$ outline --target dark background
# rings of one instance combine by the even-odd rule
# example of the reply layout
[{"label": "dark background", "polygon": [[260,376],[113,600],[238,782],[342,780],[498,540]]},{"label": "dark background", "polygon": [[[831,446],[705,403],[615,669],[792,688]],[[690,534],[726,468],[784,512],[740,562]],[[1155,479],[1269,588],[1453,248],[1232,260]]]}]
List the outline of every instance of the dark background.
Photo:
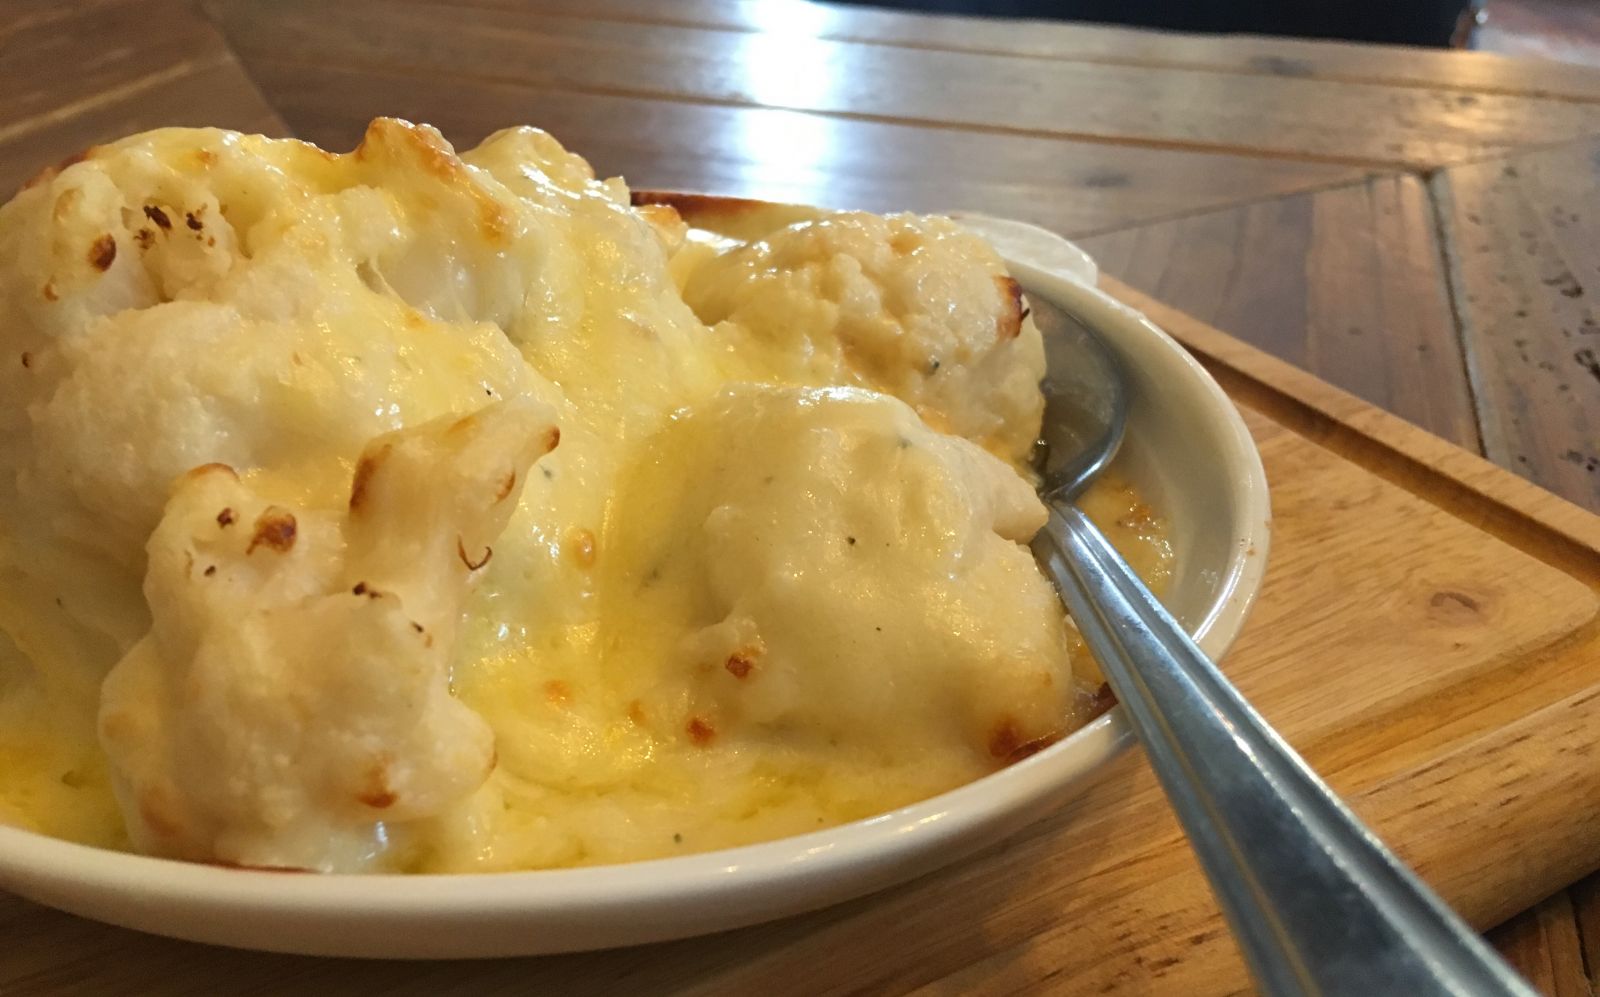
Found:
[{"label": "dark background", "polygon": [[1306,3],[1293,0],[870,0],[870,6],[955,13],[1100,22],[1192,32],[1238,32],[1436,46],[1450,45],[1470,6],[1469,0],[1318,0]]}]

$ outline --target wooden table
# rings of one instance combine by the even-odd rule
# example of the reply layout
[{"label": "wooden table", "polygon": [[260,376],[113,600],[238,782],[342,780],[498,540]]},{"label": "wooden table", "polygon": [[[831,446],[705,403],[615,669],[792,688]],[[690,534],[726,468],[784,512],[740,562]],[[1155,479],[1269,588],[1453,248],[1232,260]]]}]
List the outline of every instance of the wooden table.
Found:
[{"label": "wooden table", "polygon": [[[508,123],[535,123],[634,184],[873,208],[974,209],[1029,219],[1079,239],[1112,274],[1593,510],[1600,506],[1600,71],[1476,54],[1256,38],[1167,35],[1103,27],[938,18],[780,0],[350,0],[346,3],[153,0],[6,0],[0,25],[0,189],[94,142],[162,124],[214,125],[302,137],[332,148],[351,148],[368,117],[386,113],[434,123],[460,146]],[[1590,997],[1600,968],[1600,878],[1587,879],[1500,927],[1491,938],[1546,993]],[[72,977],[59,969],[9,983],[69,987]],[[0,921],[31,913],[16,899],[0,897]]]}]

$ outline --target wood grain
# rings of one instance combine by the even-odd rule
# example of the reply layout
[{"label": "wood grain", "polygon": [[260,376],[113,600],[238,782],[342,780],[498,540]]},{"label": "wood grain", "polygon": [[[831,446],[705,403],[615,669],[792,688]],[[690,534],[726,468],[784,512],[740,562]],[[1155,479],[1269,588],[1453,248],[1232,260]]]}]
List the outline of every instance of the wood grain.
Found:
[{"label": "wood grain", "polygon": [[1462,446],[1477,450],[1476,422],[1450,303],[1445,290],[1432,210],[1424,184],[1412,176],[1390,176],[1314,193],[1258,201],[1240,207],[1135,227],[1082,241],[1106,271],[1196,317],[1227,329],[1233,334]]},{"label": "wood grain", "polygon": [[1591,991],[1600,993],[1600,875],[1594,875],[1575,885],[1568,891],[1574,907],[1584,965]]},{"label": "wood grain", "polygon": [[1519,969],[1540,992],[1551,997],[1594,997],[1585,971],[1582,949],[1572,901],[1564,891],[1509,920],[1490,934],[1490,939],[1508,960]]},{"label": "wood grain", "polygon": [[306,64],[379,68],[432,77],[481,79],[547,88],[747,106],[765,106],[998,133],[1018,132],[1158,146],[1233,151],[1361,164],[1434,166],[1526,142],[1553,142],[1600,131],[1600,105],[1492,94],[1478,95],[1282,76],[1268,88],[1256,77],[1196,70],[1078,63],[642,23],[541,16],[535,9],[504,10],[387,4],[355,0],[331,8],[315,0],[288,0],[268,6],[244,0],[211,0],[207,5],[246,60],[266,57]]},{"label": "wood grain", "polygon": [[[0,19],[0,42],[10,46],[12,38],[21,32],[35,29],[43,25],[65,23],[90,11],[105,10],[117,5],[134,2],[138,0],[9,0],[5,8],[4,17]],[[74,53],[73,62],[77,62],[78,54]]]},{"label": "wood grain", "polygon": [[1172,150],[1142,150],[1034,136],[995,135],[983,141],[983,155],[973,155],[972,137],[958,132],[770,109],[717,106],[543,90],[528,86],[456,79],[421,79],[405,74],[308,67],[260,57],[251,61],[252,75],[300,136],[331,149],[352,148],[372,115],[390,114],[435,124],[461,149],[499,128],[529,122],[550,131],[607,175],[620,175],[641,186],[870,209],[945,211],[959,206],[1025,219],[1075,235],[1249,200],[1266,194],[1318,188],[1358,179],[1365,171],[1346,166]]},{"label": "wood grain", "polygon": [[1600,213],[1595,209],[1594,192],[1600,169],[1600,142],[1583,142],[1559,149],[1445,171],[1434,179],[1446,219],[1455,298],[1488,455],[1551,490],[1586,505],[1600,509]]},{"label": "wood grain", "polygon": [[53,165],[95,143],[113,140],[146,129],[165,126],[218,126],[276,135],[287,134],[287,127],[261,99],[259,93],[231,61],[225,61],[185,68],[158,83],[121,98],[74,114],[11,139],[0,139],[0,191],[6,197],[46,166]]},{"label": "wood grain", "polygon": [[7,195],[39,170],[89,146],[153,127],[171,125],[216,126],[281,135],[287,131],[210,23],[182,0],[157,0],[139,4],[81,1],[20,11],[0,39],[0,80],[7,98],[0,120],[0,190]]},{"label": "wood grain", "polygon": [[120,95],[136,93],[145,82],[170,77],[174,69],[215,63],[230,57],[228,49],[209,21],[187,4],[170,0],[155,0],[141,5],[111,4],[61,12],[65,15],[8,31],[0,48],[0,79],[7,81],[5,122],[0,127],[0,137],[21,135],[33,122],[47,123],[64,108],[110,102]]},{"label": "wood grain", "polygon": [[[1600,75],[1588,68],[1544,60],[1512,59],[1490,53],[1244,35],[1202,35],[1067,22],[916,14],[878,8],[821,3],[774,4],[763,0],[537,0],[540,13],[573,17],[721,28],[897,46],[1005,54],[1074,61],[1213,70],[1234,73],[1592,100],[1600,100]],[[527,10],[531,0],[447,0],[451,6]],[[433,5],[439,0],[408,0]]]},{"label": "wood grain", "polygon": [[1278,421],[1385,478],[1426,493],[1435,505],[1522,549],[1537,546],[1546,562],[1583,577],[1595,570],[1600,550],[1600,517],[1478,455],[1445,442],[1441,438],[1239,338],[1233,336],[1104,273],[1099,283],[1115,296],[1141,311],[1196,355],[1231,398],[1271,414]]},{"label": "wood grain", "polygon": [[[1587,295],[1568,297],[1561,268],[1580,279],[1596,240],[1582,202],[1595,181],[1590,145],[1529,154],[1525,146],[1594,133],[1600,75],[1587,69],[1481,55],[1280,39],[1162,34],[1098,26],[926,17],[860,7],[711,0],[428,0],[421,15],[352,4],[320,45],[293,47],[330,17],[307,0],[240,18],[228,0],[217,9],[250,53],[251,76],[186,0],[9,0],[0,14],[0,190],[86,145],[159,124],[215,124],[283,135],[287,128],[250,79],[254,75],[306,135],[337,146],[354,144],[353,126],[382,108],[441,123],[459,143],[513,120],[544,124],[605,169],[646,184],[884,209],[969,207],[1022,217],[1077,236],[1142,225],[1098,248],[1117,271],[1468,446],[1481,415],[1491,456],[1598,509],[1581,443],[1600,439],[1600,403],[1590,396],[1563,407],[1561,330],[1588,329]],[[1570,575],[1591,577],[1600,530],[1566,504],[1227,338],[1152,305],[1197,345],[1229,390],[1270,417],[1257,430],[1287,429]],[[220,952],[101,928],[0,896],[0,991],[198,987],[225,991],[275,990],[296,977],[362,992],[378,980],[423,993],[490,982],[517,991],[528,966],[377,968]],[[1482,715],[1526,709],[1559,689],[1544,681],[1495,706],[1495,681],[1475,691],[1424,690],[1440,722],[1320,736],[1316,756],[1352,780],[1407,779],[1407,751],[1449,751]],[[1080,942],[1066,918],[1047,942],[994,938],[975,968],[927,982],[933,990],[1063,987],[1076,983],[1183,983],[1160,962],[1189,952],[1158,954],[1111,974],[1075,976],[1059,952]],[[1559,896],[1504,928],[1507,951],[1547,989],[1573,986],[1572,936],[1592,982],[1600,960],[1600,878],[1573,887],[1571,931]],[[1450,353],[1456,341],[1416,179],[1361,179],[1376,166],[1429,167],[1487,155],[1513,154],[1513,177],[1488,166],[1457,167],[1433,179],[1479,397],[1464,422],[1462,380],[1405,348]],[[685,957],[646,950],[536,965],[532,980],[652,981],[657,960],[683,961],[676,980],[746,979],[691,944]],[[1180,897],[1125,930],[1147,932],[1185,923],[1202,909]],[[1498,663],[1544,676],[1570,647]],[[1382,348],[1343,349],[1370,326],[1384,334]],[[1227,942],[1198,929],[1201,966]],[[1505,896],[1530,902],[1540,893],[1525,883]],[[1553,892],[1561,875],[1546,869],[1538,889]],[[1483,762],[1464,747],[1458,764]]]},{"label": "wood grain", "polygon": [[[1275,486],[1275,547],[1259,609],[1225,668],[1284,733],[1420,871],[1477,924],[1493,924],[1600,864],[1588,817],[1600,803],[1600,770],[1585,760],[1600,713],[1600,683],[1589,664],[1600,645],[1600,521],[1301,373],[1308,401],[1250,375],[1289,368],[1204,326],[1163,311],[1159,316],[1190,344],[1225,344],[1225,356],[1203,354],[1241,400]],[[652,990],[749,992],[1098,990],[1228,993],[1244,985],[1240,965],[1197,870],[1140,755],[1120,757],[1064,812],[957,867],[880,895],[798,919],[708,938],[611,953],[486,963],[351,963],[204,949],[93,925],[13,899],[0,900],[0,988],[9,993],[64,986],[170,987],[235,992],[270,983],[405,993]],[[1338,408],[1371,421],[1376,437],[1325,414]]]}]

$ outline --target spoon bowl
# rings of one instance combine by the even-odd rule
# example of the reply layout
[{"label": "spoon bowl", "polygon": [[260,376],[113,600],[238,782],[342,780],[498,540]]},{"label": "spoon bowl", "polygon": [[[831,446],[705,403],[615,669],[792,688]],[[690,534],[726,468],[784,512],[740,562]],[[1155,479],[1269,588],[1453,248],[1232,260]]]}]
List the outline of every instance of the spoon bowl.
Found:
[{"label": "spoon bowl", "polygon": [[1042,332],[1046,346],[1047,369],[1043,387],[1049,406],[1041,431],[1042,437],[1035,455],[1035,467],[1041,476],[1040,494],[1048,500],[1070,501],[1114,459],[1126,434],[1129,405],[1125,379],[1118,358],[1088,326],[1061,307],[1039,298],[1031,302],[1033,318]]}]

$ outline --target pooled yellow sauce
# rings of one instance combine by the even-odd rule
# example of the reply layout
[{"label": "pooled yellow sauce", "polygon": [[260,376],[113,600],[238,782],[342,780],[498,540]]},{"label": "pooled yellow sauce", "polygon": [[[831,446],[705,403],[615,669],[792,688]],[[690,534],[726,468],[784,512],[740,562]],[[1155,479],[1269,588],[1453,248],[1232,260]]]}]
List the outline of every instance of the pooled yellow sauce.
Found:
[{"label": "pooled yellow sauce", "polygon": [[[661,731],[591,665],[600,657],[599,634],[592,624],[564,630],[546,646],[511,644],[457,674],[456,693],[495,726],[500,760],[488,786],[460,816],[398,840],[392,867],[412,872],[549,868],[661,857],[764,841],[848,822],[918,801],[987,774],[996,766],[959,748],[885,764],[881,758],[733,744],[686,748],[672,731]],[[126,851],[129,843],[93,727],[91,701],[45,703],[37,693],[0,685],[0,822],[85,844]],[[1173,572],[1166,523],[1114,472],[1091,486],[1080,500],[1083,508],[1159,596]],[[1102,680],[1092,658],[1076,647],[1073,662],[1086,694]],[[0,675],[18,675],[22,666],[0,638]],[[487,619],[480,640],[499,643]],[[549,771],[551,758],[565,760],[562,772]],[[611,557],[603,548],[594,553],[594,566]]]},{"label": "pooled yellow sauce", "polygon": [[[619,181],[597,181],[582,161],[533,129],[502,132],[461,157],[425,128],[377,121],[361,150],[336,157],[302,145],[220,132],[165,130],[103,147],[0,210],[0,345],[31,359],[0,365],[0,822],[104,847],[259,865],[280,825],[298,865],[331,871],[503,871],[649,859],[772,839],[868,817],[972,781],[1069,732],[1085,720],[1098,677],[1023,543],[1043,519],[1019,468],[1037,426],[1043,354],[1015,288],[988,247],[946,220],[790,211],[746,243],[685,239],[669,214],[641,215]],[[325,799],[324,756],[292,756],[310,740],[247,722],[269,711],[195,715],[179,638],[153,650],[152,622],[184,636],[225,624],[205,617],[204,576],[184,579],[186,598],[145,603],[143,550],[169,513],[167,484],[201,462],[229,464],[252,495],[302,513],[302,525],[345,517],[356,460],[375,436],[467,414],[506,398],[532,398],[552,412],[560,443],[517,481],[521,502],[492,544],[493,559],[454,565],[440,588],[472,581],[443,685],[493,731],[495,766],[480,786],[417,817],[391,819],[385,793]],[[154,785],[178,795],[196,766],[237,776],[238,801],[222,818],[192,797],[173,811],[256,823],[175,828],[183,846],[129,836],[128,757],[108,757],[96,727],[103,678],[141,647],[146,673],[178,677],[153,704],[130,697],[123,717],[180,716],[235,753],[160,756],[178,772],[142,772]],[[1124,480],[1105,477],[1081,501],[1096,522],[1159,594],[1173,570],[1163,519]],[[285,804],[250,799],[252,762],[294,757],[309,789]],[[360,716],[368,698],[319,704],[307,724]],[[113,266],[86,264],[83,244],[109,236],[121,247]],[[344,844],[321,855],[305,829],[336,826]],[[401,748],[376,745],[381,767],[405,769],[414,759],[389,757]]]}]

